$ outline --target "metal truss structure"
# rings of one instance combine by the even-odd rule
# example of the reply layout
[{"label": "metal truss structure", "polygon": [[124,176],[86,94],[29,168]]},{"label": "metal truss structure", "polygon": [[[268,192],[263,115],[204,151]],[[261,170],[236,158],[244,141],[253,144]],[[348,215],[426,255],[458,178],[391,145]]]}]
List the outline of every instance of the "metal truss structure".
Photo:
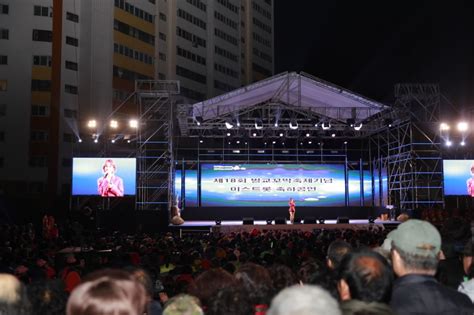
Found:
[{"label": "metal truss structure", "polygon": [[402,210],[410,210],[422,208],[436,208],[444,206],[442,179],[442,159],[438,132],[441,95],[438,84],[396,84],[395,89],[396,100],[393,109],[393,114],[399,118],[398,123],[370,137],[370,141],[377,150],[373,152],[375,168],[387,167],[388,171],[389,199],[388,203],[393,205]]},{"label": "metal truss structure", "polygon": [[176,102],[176,97],[180,92],[179,81],[169,81],[137,80],[135,84],[135,92],[140,124],[137,135],[137,186],[136,209],[145,210],[167,207],[173,205],[174,154],[174,109]]},{"label": "metal truss structure", "polygon": [[181,104],[178,109],[178,117],[181,136],[190,137],[226,137],[230,131],[234,137],[246,137],[267,138],[276,137],[283,132],[286,138],[298,138],[309,133],[321,138],[332,137],[357,138],[365,137],[379,130],[384,126],[385,122],[383,118],[392,119],[389,107],[304,73],[284,73],[251,85],[194,105]]}]

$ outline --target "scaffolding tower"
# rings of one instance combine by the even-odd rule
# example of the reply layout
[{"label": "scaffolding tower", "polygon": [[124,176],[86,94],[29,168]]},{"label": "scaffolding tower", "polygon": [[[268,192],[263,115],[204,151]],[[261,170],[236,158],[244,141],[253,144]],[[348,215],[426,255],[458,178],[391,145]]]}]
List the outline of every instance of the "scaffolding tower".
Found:
[{"label": "scaffolding tower", "polygon": [[137,184],[136,209],[141,210],[168,209],[173,205],[174,195],[173,189],[174,167],[174,109],[176,102],[176,97],[180,92],[179,81],[136,80],[135,85],[135,91],[140,123],[137,134]]},{"label": "scaffolding tower", "polygon": [[394,110],[399,119],[399,123],[380,135],[385,138],[385,147],[387,152],[389,193],[389,203],[398,207],[401,211],[428,208],[435,208],[444,207],[442,179],[442,161],[438,131],[441,94],[438,84],[396,84],[395,89],[395,99]]}]

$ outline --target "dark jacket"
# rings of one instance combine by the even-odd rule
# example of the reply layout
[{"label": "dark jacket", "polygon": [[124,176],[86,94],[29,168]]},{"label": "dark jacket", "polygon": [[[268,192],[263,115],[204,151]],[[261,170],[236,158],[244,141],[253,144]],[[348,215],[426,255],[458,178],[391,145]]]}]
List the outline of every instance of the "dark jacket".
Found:
[{"label": "dark jacket", "polygon": [[446,287],[438,283],[433,276],[411,274],[401,277],[396,280],[393,287],[390,305],[395,312],[400,315],[407,314],[441,314],[445,315],[452,314],[474,314],[474,307],[468,296]]}]

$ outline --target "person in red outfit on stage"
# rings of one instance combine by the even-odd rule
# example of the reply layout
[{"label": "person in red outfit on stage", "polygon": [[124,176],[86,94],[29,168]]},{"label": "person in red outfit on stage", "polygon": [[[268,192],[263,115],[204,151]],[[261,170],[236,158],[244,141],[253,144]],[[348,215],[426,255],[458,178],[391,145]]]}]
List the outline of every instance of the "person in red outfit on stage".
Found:
[{"label": "person in red outfit on stage", "polygon": [[102,168],[104,175],[97,180],[98,186],[98,193],[103,197],[121,197],[124,195],[124,191],[123,180],[119,176],[115,175],[116,169],[116,165],[112,159],[107,159],[103,165]]},{"label": "person in red outfit on stage", "polygon": [[467,191],[469,196],[474,197],[474,164],[472,164],[471,167],[470,171],[471,173],[471,179],[470,177],[467,181]]},{"label": "person in red outfit on stage", "polygon": [[295,213],[295,204],[296,206],[294,199],[292,198],[290,198],[289,203],[289,208],[290,222],[293,223],[294,223]]}]

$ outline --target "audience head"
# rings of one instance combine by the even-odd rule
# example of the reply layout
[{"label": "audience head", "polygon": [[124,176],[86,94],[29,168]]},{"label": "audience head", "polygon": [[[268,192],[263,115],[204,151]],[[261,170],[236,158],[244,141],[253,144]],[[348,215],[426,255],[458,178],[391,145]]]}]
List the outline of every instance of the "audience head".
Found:
[{"label": "audience head", "polygon": [[338,303],[330,294],[320,287],[309,285],[296,285],[282,290],[272,301],[267,315],[312,315],[316,314],[331,315],[340,315],[341,313]]},{"label": "audience head", "polygon": [[284,265],[279,264],[275,264],[268,268],[271,278],[273,282],[273,286],[276,293],[287,287],[294,285],[298,283],[297,278],[293,272],[290,268]]},{"label": "audience head", "polygon": [[64,286],[62,282],[58,280],[53,281],[39,281],[28,285],[27,290],[28,296],[31,303],[31,307],[36,315],[61,315],[65,314],[66,308],[67,299],[67,295],[65,291]]},{"label": "audience head", "polygon": [[22,284],[17,278],[12,275],[8,274],[0,274],[0,314],[15,315],[29,314],[30,308],[30,304],[26,294],[26,290]]},{"label": "audience head", "polygon": [[341,300],[346,300],[355,299],[367,302],[381,302],[388,303],[390,298],[393,276],[390,266],[384,258],[379,254],[367,249],[352,252],[345,256],[339,267],[339,276],[338,289]]},{"label": "audience head", "polygon": [[242,315],[255,314],[255,308],[246,290],[244,290],[241,286],[235,285],[220,290],[212,301],[209,307],[206,312],[207,315],[219,315],[223,314]]},{"label": "audience head", "polygon": [[181,294],[170,299],[166,304],[163,311],[162,315],[204,315],[203,311],[199,304],[199,300],[193,296]]},{"label": "audience head", "polygon": [[101,271],[93,273],[85,279],[85,281],[73,290],[68,301],[66,315],[113,315],[117,314],[136,315],[143,315],[146,303],[146,293],[143,285],[134,279],[129,273],[120,270],[106,269]]},{"label": "audience head", "polygon": [[399,276],[410,274],[423,274],[434,275],[436,271],[438,263],[438,257],[441,247],[441,237],[439,232],[431,223],[415,219],[412,219],[399,225],[397,229],[389,233],[390,234],[386,237],[392,241],[391,252],[392,263],[394,272]]},{"label": "audience head", "polygon": [[199,275],[195,280],[189,287],[189,293],[194,296],[198,298],[205,307],[209,306],[212,298],[216,295],[218,291],[233,284],[234,278],[230,273],[221,268],[214,268],[206,271]]},{"label": "audience head", "polygon": [[344,256],[352,250],[352,246],[348,243],[342,240],[336,240],[331,243],[328,248],[327,255],[327,264],[330,269],[336,270],[338,267]]},{"label": "audience head", "polygon": [[273,290],[273,285],[272,280],[270,274],[267,269],[260,265],[253,263],[246,263],[241,266],[235,274],[235,278],[239,284],[243,286],[246,289],[252,300],[254,305],[261,304],[269,304]]},{"label": "audience head", "polygon": [[341,310],[344,315],[395,315],[395,313],[387,304],[375,302],[370,302],[370,303],[362,301],[356,300],[349,300],[341,303]]}]

